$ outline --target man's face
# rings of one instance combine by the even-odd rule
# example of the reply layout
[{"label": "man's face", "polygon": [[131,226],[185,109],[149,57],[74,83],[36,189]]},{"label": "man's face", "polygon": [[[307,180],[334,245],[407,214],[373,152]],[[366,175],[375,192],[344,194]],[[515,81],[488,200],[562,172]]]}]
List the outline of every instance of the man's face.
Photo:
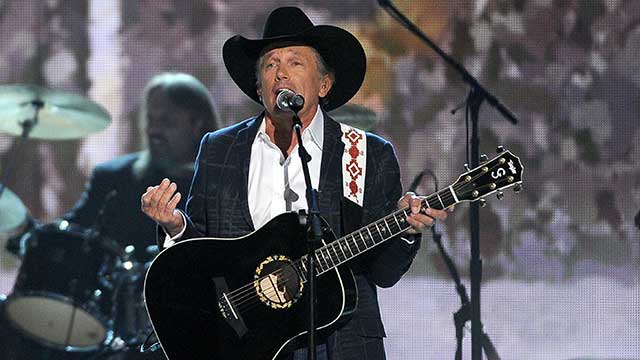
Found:
[{"label": "man's face", "polygon": [[199,119],[194,119],[192,112],[174,105],[163,89],[155,89],[147,96],[146,133],[152,160],[156,164],[172,165],[194,162],[199,142]]},{"label": "man's face", "polygon": [[264,54],[259,68],[261,81],[258,93],[262,98],[266,111],[271,114],[277,114],[283,112],[276,107],[277,94],[281,89],[286,88],[302,95],[305,99],[305,104],[300,113],[301,119],[307,112],[315,113],[320,97],[326,96],[332,86],[328,75],[321,77],[314,51],[309,46],[290,46],[274,49]]}]

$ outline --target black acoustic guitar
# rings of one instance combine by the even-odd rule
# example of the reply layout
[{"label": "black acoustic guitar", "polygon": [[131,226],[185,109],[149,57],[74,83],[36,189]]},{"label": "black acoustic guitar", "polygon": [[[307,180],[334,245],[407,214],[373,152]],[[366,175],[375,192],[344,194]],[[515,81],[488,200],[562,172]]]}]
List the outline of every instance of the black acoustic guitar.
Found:
[{"label": "black acoustic guitar", "polygon": [[[145,279],[145,301],[152,324],[162,348],[169,359],[176,360],[192,359],[243,360],[274,359],[290,350],[290,345],[305,337],[308,321],[307,278],[305,241],[300,241],[301,229],[297,213],[286,213],[278,216],[251,234],[235,239],[203,238],[184,240],[162,251],[151,264]],[[336,240],[325,222],[323,244],[315,250],[316,269],[318,329],[320,333],[329,331],[357,307],[357,291],[352,273],[345,264],[351,259],[401,233],[410,226],[406,221],[410,208],[398,210],[367,226]],[[460,202],[478,200],[487,195],[512,186],[521,187],[523,166],[518,158],[508,151],[502,151],[497,157],[461,175],[455,183],[434,194],[423,198],[423,212],[428,207],[444,209]]]}]

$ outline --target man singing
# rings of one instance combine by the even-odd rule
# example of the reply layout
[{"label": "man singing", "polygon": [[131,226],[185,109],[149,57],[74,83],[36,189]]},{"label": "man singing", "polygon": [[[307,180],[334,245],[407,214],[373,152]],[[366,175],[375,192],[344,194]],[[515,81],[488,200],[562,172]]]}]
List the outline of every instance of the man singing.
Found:
[{"label": "man singing", "polygon": [[[383,340],[385,334],[379,311],[376,286],[389,287],[395,284],[408,269],[420,245],[419,232],[437,219],[444,220],[447,216],[446,211],[429,209],[420,212],[421,200],[409,192],[402,197],[399,167],[392,145],[387,141],[373,134],[366,133],[366,169],[364,181],[352,195],[361,199],[359,204],[352,202],[344,188],[350,181],[342,168],[346,145],[343,139],[344,129],[325,113],[344,104],[356,94],[364,78],[366,67],[365,53],[360,43],[352,34],[338,27],[322,25],[315,26],[299,8],[283,7],[273,11],[267,19],[261,39],[251,40],[237,35],[226,41],[223,50],[224,61],[230,76],[245,94],[265,108],[262,113],[234,125],[206,135],[201,142],[196,171],[184,213],[175,209],[181,197],[176,184],[166,179],[157,186],[149,187],[142,197],[142,210],[158,223],[167,234],[163,246],[170,246],[180,240],[203,236],[223,238],[239,237],[252,232],[284,212],[307,209],[306,190],[296,136],[292,129],[293,113],[279,108],[276,102],[278,95],[285,89],[304,97],[305,102],[299,114],[302,125],[302,141],[311,158],[309,164],[311,183],[319,192],[319,206],[321,214],[338,237],[386,216],[398,208],[411,207],[411,214],[405,219],[411,226],[407,231],[347,263],[354,274],[357,288],[357,307],[347,322],[341,324],[320,339],[317,349],[318,359],[326,360],[369,359],[385,359]],[[293,354],[293,359],[306,359],[306,349],[298,349]]]}]

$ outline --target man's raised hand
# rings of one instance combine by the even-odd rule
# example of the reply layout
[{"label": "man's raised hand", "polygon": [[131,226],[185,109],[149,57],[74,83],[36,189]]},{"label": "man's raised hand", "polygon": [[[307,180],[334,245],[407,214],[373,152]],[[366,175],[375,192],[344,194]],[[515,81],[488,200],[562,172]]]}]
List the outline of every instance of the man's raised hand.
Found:
[{"label": "man's raised hand", "polygon": [[177,185],[165,177],[159,185],[148,187],[146,191],[141,198],[141,210],[149,217],[158,223],[172,237],[180,233],[184,225],[184,218],[176,208],[181,198],[180,192],[177,192]]}]

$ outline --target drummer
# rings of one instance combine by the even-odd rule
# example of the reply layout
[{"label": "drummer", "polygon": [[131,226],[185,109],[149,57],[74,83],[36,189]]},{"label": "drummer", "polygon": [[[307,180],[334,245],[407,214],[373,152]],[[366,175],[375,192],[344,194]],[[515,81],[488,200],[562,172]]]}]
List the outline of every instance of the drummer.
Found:
[{"label": "drummer", "polygon": [[136,260],[142,262],[147,261],[151,258],[145,248],[156,243],[156,224],[140,211],[140,194],[146,191],[147,187],[158,183],[165,178],[173,178],[180,188],[189,188],[194,169],[194,162],[201,138],[205,133],[218,128],[218,117],[207,88],[193,76],[182,73],[163,73],[151,79],[144,91],[140,118],[146,135],[147,150],[125,155],[97,166],[94,171],[79,202],[63,218],[69,221],[98,231],[106,238],[114,240],[123,248],[128,245],[134,245]]}]

